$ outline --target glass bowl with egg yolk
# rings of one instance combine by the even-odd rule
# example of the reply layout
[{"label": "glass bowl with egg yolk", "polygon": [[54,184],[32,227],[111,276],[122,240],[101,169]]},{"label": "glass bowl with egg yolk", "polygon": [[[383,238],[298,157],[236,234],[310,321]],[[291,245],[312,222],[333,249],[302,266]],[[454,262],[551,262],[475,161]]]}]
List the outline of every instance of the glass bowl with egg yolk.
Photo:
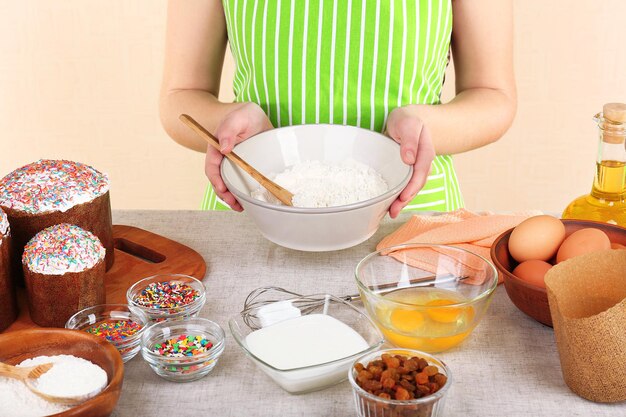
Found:
[{"label": "glass bowl with egg yolk", "polygon": [[355,274],[360,296],[368,314],[380,329],[387,341],[399,347],[420,350],[431,353],[445,351],[463,342],[471,333],[485,314],[498,281],[497,271],[490,261],[472,252],[452,246],[424,244],[407,244],[384,248],[367,256],[357,264]]}]

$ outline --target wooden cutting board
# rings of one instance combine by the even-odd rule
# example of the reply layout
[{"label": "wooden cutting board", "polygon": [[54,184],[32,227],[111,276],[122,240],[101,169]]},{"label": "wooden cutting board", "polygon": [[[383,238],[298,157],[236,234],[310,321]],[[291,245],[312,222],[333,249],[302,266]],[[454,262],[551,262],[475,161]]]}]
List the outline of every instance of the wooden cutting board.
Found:
[{"label": "wooden cutting board", "polygon": [[[121,225],[113,225],[113,232],[115,251],[115,257],[114,266],[105,274],[106,296],[106,303],[126,303],[126,292],[128,288],[140,279],[161,273],[175,273],[189,275],[201,280],[203,279],[206,271],[205,261],[199,253],[188,247],[172,240],[148,231],[131,226]],[[30,320],[24,289],[18,289],[18,297],[20,312],[18,319],[4,333],[22,329],[39,327]]]}]

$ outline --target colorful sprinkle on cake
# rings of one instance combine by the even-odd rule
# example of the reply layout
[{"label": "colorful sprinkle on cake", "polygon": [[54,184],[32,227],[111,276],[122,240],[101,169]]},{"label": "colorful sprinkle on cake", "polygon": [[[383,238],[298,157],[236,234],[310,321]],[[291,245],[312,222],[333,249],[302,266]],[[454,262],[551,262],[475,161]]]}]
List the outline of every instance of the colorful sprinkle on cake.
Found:
[{"label": "colorful sprinkle on cake", "polygon": [[32,214],[54,211],[64,212],[77,205],[91,201],[107,192],[109,188],[109,180],[106,175],[85,164],[64,160],[40,160],[15,170],[0,180],[0,205],[6,207]]},{"label": "colorful sprinkle on cake", "polygon": [[6,235],[9,230],[9,224],[7,216],[1,208],[0,210],[0,238],[1,238]]},{"label": "colorful sprinkle on cake", "polygon": [[81,272],[91,268],[104,259],[105,249],[98,238],[91,233],[75,225],[59,224],[45,229],[36,234],[25,246],[22,261],[33,272],[50,275],[62,275],[68,272]]}]

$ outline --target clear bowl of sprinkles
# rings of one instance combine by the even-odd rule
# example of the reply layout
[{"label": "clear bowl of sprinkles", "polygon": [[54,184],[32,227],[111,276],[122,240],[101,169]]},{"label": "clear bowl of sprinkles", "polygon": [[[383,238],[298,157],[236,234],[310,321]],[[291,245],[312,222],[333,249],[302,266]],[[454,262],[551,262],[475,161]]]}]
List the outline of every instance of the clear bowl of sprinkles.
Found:
[{"label": "clear bowl of sprinkles", "polygon": [[142,279],[129,288],[126,295],[127,301],[129,305],[139,308],[148,316],[150,320],[156,322],[168,319],[178,319],[196,316],[203,306],[206,300],[206,293],[203,284],[196,278],[180,274],[161,274]]},{"label": "clear bowl of sprinkles", "polygon": [[120,353],[124,362],[126,362],[136,356],[140,349],[141,336],[149,324],[149,320],[145,313],[138,308],[122,304],[103,304],[86,308],[76,313],[68,319],[65,325],[66,329],[74,329],[83,331],[98,336],[110,342]]},{"label": "clear bowl of sprinkles", "polygon": [[225,340],[225,334],[222,328],[216,323],[210,320],[202,318],[191,318],[183,320],[168,320],[156,323],[147,328],[142,337],[141,344],[142,355],[157,375],[171,381],[180,382],[194,381],[205,376],[213,369],[224,350]]}]

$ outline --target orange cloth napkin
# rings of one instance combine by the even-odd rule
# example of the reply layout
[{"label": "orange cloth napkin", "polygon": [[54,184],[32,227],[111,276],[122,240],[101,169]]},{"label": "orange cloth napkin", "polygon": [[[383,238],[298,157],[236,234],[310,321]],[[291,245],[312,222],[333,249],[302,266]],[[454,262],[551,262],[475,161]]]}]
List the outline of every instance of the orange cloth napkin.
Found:
[{"label": "orange cloth napkin", "polygon": [[[436,216],[416,215],[390,235],[384,238],[377,246],[377,250],[396,245],[411,243],[419,243],[449,245],[467,250],[490,260],[490,248],[497,237],[505,231],[517,225],[526,218],[543,213],[538,211],[510,214],[476,213],[463,209]],[[388,254],[411,265],[435,273],[454,273],[454,271],[437,271],[442,268],[438,263],[438,258],[441,252],[445,254],[445,250],[418,249]],[[485,277],[479,259],[471,257],[458,257],[455,253],[450,255],[456,257],[472,274],[463,282],[479,285],[484,281]]]}]

